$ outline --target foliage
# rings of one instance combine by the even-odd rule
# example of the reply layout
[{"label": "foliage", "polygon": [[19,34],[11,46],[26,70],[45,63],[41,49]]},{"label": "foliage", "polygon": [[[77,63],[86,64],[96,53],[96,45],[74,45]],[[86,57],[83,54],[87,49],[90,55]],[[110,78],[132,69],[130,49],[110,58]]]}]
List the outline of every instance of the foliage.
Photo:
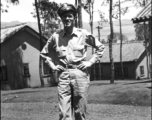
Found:
[{"label": "foliage", "polygon": [[98,10],[99,15],[100,19],[100,21],[98,21],[99,26],[103,26],[103,24],[108,22],[108,19],[105,18],[105,13],[100,10]]},{"label": "foliage", "polygon": [[[135,24],[134,28],[135,26],[136,40],[138,41],[142,41],[149,38],[149,33],[150,35],[149,30],[150,32],[148,24],[145,24],[145,31],[144,30],[144,24]],[[145,33],[145,37],[144,34],[144,32]]]},{"label": "foliage", "polygon": [[[1,2],[0,4],[2,14],[3,13],[7,13],[8,11],[9,5],[6,5],[6,9],[5,7]],[[6,2],[10,4],[17,5],[19,4],[19,0],[5,0]]]},{"label": "foliage", "polygon": [[[121,38],[120,33],[116,32],[113,34],[113,43],[115,43],[119,42],[119,41]],[[128,39],[126,35],[122,34],[122,40],[125,41],[123,42],[128,41]],[[110,35],[108,35],[107,38],[109,40],[110,39]],[[106,41],[108,42],[110,41]]]},{"label": "foliage", "polygon": [[83,0],[82,5],[84,9],[89,15],[90,16],[89,21],[90,26],[92,35],[93,33],[93,20],[94,6],[94,1],[96,0]]},{"label": "foliage", "polygon": [[19,0],[5,0],[9,3],[16,4],[19,4]]},{"label": "foliage", "polygon": [[[43,21],[43,24],[41,25],[42,29],[43,37],[44,35],[47,39],[48,38],[55,32],[58,27],[59,27],[57,23],[59,19],[58,20],[57,11],[59,7],[59,6],[60,5],[55,2],[49,2],[49,0],[42,0],[44,1],[40,1],[38,8],[39,8],[39,12],[41,21]],[[34,8],[34,12],[31,13],[35,19],[37,17],[36,14],[36,12]],[[35,4],[32,5],[35,6]]]},{"label": "foliage", "polygon": [[[136,8],[145,6],[146,3],[150,1],[151,0],[121,0],[120,4],[132,3],[132,6],[121,7],[121,15],[125,15],[129,10],[129,8],[134,7],[138,7]],[[112,13],[112,17],[115,19],[119,19],[119,1],[118,0],[114,2],[112,8],[113,12]],[[109,1],[111,0],[103,0],[102,5],[100,6],[105,6],[109,5]]]},{"label": "foliage", "polygon": [[103,39],[99,41],[103,44],[106,44],[107,42],[106,43],[105,39]]}]

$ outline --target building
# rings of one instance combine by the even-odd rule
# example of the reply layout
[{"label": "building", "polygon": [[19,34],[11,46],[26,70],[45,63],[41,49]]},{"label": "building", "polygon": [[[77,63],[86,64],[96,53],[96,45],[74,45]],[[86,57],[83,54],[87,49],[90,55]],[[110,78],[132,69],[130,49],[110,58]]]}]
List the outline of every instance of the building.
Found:
[{"label": "building", "polygon": [[[146,53],[144,45],[143,47],[143,42],[132,42],[128,43],[123,43],[122,46],[122,58],[124,75],[124,79],[132,80],[137,79],[144,79],[148,77],[147,67],[146,60]],[[100,80],[110,80],[111,78],[111,68],[109,56],[109,46],[107,43],[105,46],[105,52],[103,56],[100,60],[100,62],[96,63],[95,66],[95,74],[92,74],[91,76],[91,80],[95,80],[93,79]],[[113,55],[115,71],[114,70],[115,78],[116,79],[122,79],[122,75],[120,59],[120,45],[119,43],[115,43],[114,45],[113,43]],[[94,73],[94,66],[92,66],[91,73]]]},{"label": "building", "polygon": [[[50,85],[52,81],[52,77],[51,71],[46,64],[42,65],[42,69],[40,70],[39,63],[40,45],[40,40],[39,33],[38,33],[33,29],[25,24],[20,24],[18,25],[12,26],[4,28],[1,28],[1,44],[0,42],[1,48],[1,54],[0,71],[1,89],[3,90],[18,89],[30,87],[35,87],[42,86],[42,84],[46,85]],[[43,45],[45,44],[47,40],[43,36]],[[42,75],[41,77],[42,79],[40,81],[40,76],[39,71],[41,71]]]},{"label": "building", "polygon": [[133,23],[138,24],[136,23],[143,24],[145,27],[145,24],[148,24],[149,28],[149,33],[150,33],[147,41],[146,39],[144,40],[146,44],[145,45],[147,50],[148,56],[147,54],[147,59],[149,67],[149,72],[151,75],[151,79],[152,77],[152,1],[150,0],[146,0],[145,2],[146,4],[142,10],[135,16],[137,17],[132,18]]}]

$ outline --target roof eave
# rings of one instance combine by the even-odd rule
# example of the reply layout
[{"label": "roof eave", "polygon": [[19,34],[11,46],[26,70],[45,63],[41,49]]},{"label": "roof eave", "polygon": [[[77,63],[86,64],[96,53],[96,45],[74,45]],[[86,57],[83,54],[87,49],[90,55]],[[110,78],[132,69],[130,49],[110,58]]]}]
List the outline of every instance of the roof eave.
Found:
[{"label": "roof eave", "polygon": [[133,23],[137,23],[141,22],[152,21],[152,16],[148,16],[150,17],[146,17],[134,18],[132,19]]}]

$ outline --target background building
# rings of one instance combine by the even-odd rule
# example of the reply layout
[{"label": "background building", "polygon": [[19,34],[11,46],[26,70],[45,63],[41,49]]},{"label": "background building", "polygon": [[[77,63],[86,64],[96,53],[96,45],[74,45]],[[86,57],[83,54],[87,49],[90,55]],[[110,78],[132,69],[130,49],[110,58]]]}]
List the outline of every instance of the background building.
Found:
[{"label": "background building", "polygon": [[[43,80],[42,78],[43,81],[40,81],[39,68],[39,64],[40,44],[40,40],[39,33],[38,33],[30,27],[25,24],[19,24],[19,25],[7,27],[1,29],[1,44],[0,42],[1,48],[1,55],[0,70],[1,90],[18,89],[30,87],[36,87],[41,86],[42,82],[46,85],[51,85],[52,80],[52,76],[51,71],[48,67],[47,65],[42,66]],[[45,44],[47,40],[43,36],[43,45]]]},{"label": "background building", "polygon": [[[132,42],[128,43],[123,43],[122,48],[122,58],[124,74],[124,79],[143,79],[148,78],[148,73],[146,61],[146,51],[144,45],[143,47],[143,42]],[[94,67],[92,65],[91,71],[91,80],[95,80],[93,79],[96,78],[96,80],[109,80],[111,76],[110,69],[111,69],[109,55],[109,46],[107,43],[105,46],[105,52],[103,56],[100,60],[101,61],[95,64],[95,74],[92,74],[93,72]],[[114,74],[115,72],[115,79],[122,79],[122,75],[120,59],[120,43],[116,43],[114,44],[113,45],[113,56],[115,69]]]}]

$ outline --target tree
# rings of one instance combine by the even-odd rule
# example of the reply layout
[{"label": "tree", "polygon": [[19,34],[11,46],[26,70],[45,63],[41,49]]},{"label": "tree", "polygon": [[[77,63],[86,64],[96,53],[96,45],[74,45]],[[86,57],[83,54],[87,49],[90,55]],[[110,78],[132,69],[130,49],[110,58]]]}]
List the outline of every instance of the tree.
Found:
[{"label": "tree", "polygon": [[[39,10],[39,5],[37,1],[38,0],[35,0],[35,7],[37,16],[38,26],[39,30],[40,42],[40,51],[41,51],[43,46],[42,37],[41,27],[40,20],[39,12],[38,8]],[[41,85],[41,87],[44,87],[44,82],[42,76],[42,67],[43,61],[41,57],[39,57],[39,70]],[[39,0],[39,2],[40,2],[40,1]]]},{"label": "tree", "polygon": [[[78,27],[77,23],[78,25],[77,19],[78,21],[77,16],[76,14],[75,21],[75,27]],[[77,0],[75,0],[75,5],[77,8],[77,2],[78,4]]]},{"label": "tree", "polygon": [[[104,44],[105,44],[105,40],[104,39],[100,40],[100,29],[104,28],[103,27],[103,24],[107,23],[108,21],[105,17],[105,13],[100,11],[99,9],[98,11],[100,19],[100,21],[98,21],[98,28],[97,26],[98,30],[98,37],[100,42]],[[100,76],[100,80],[101,78],[101,64],[99,59],[99,64]]]},{"label": "tree", "polygon": [[[32,13],[33,15],[33,17],[37,18],[39,31],[40,35],[40,51],[41,51],[43,47],[42,36],[42,32],[45,37],[49,38],[51,35],[51,34],[56,30],[52,29],[56,27],[56,21],[58,20],[57,15],[57,10],[59,7],[59,5],[58,4],[54,2],[50,2],[47,0],[39,0],[37,3],[37,0],[35,0],[35,5],[34,3],[35,9],[36,12]],[[41,85],[43,88],[44,84],[44,81],[42,77],[42,71],[43,61],[41,57],[39,59],[39,69],[40,77]],[[42,20],[45,23],[41,25],[40,21]],[[43,32],[42,30],[43,28]],[[54,84],[56,84],[55,82]]]},{"label": "tree", "polygon": [[[134,28],[135,27],[136,36],[136,40],[139,41],[144,41],[144,44],[146,52],[146,58],[147,70],[148,72],[147,73],[148,78],[150,74],[150,61],[149,63],[150,59],[150,55],[149,52],[150,54],[149,45],[150,41],[149,40],[150,32],[149,34],[150,28],[150,24],[146,24],[145,22],[142,24],[137,24],[139,23],[135,24]],[[145,5],[151,1],[152,0],[141,0],[139,6],[144,7]]]},{"label": "tree", "polygon": [[81,0],[78,0],[78,26],[79,28],[83,28],[82,19],[82,5]]},{"label": "tree", "polygon": [[[148,24],[143,25],[145,24],[140,24],[139,23],[135,24],[134,28],[135,26],[136,40],[139,41],[144,41],[145,37],[148,38],[150,33],[149,32],[149,28]],[[145,34],[144,35],[144,33],[145,33]]]},{"label": "tree", "polygon": [[91,30],[91,34],[93,34],[93,20],[94,6],[94,0],[85,0],[87,1],[83,1],[83,7],[85,11],[89,14],[89,22]]},{"label": "tree", "polygon": [[98,25],[102,27],[104,26],[102,25],[108,23],[108,19],[105,18],[105,13],[100,10],[98,10],[99,15],[100,19],[98,22]]},{"label": "tree", "polygon": [[109,19],[110,23],[109,21],[110,25],[110,35],[108,36],[109,50],[109,55],[111,67],[110,72],[111,72],[111,76],[110,83],[113,84],[114,82],[114,63],[112,51],[113,51],[112,46],[114,38],[113,22],[112,17],[113,19],[113,0],[104,0],[101,6],[104,5],[110,4],[109,5]]},{"label": "tree", "polygon": [[[19,0],[6,0],[6,2],[10,4],[17,5],[19,4]],[[5,9],[2,3],[0,3],[1,8],[1,12],[4,13],[4,12],[8,12],[8,10],[9,6],[7,4]]]},{"label": "tree", "polygon": [[[120,38],[121,42],[120,51],[120,60],[122,68],[122,74],[123,72],[122,56],[122,35],[121,20],[121,14],[125,14],[131,6],[128,6],[124,8],[121,8],[121,4],[128,2],[130,2],[134,3],[134,6],[141,6],[145,3],[144,1],[146,0],[124,0],[120,2],[120,1],[121,0],[117,1],[114,5],[112,0],[111,0],[104,0],[105,3],[105,1],[108,2],[110,1],[110,9],[109,14],[110,12],[109,16],[110,22],[110,29],[111,33],[109,37],[110,37],[109,42],[109,52],[111,67],[111,83],[115,82],[114,81],[114,67],[112,53],[112,43],[113,43],[112,41],[114,36],[113,35],[113,27],[112,18],[118,19],[119,17],[120,32]],[[116,12],[115,9],[115,8],[117,8]]]},{"label": "tree", "polygon": [[[89,22],[91,30],[91,34],[93,34],[93,20],[94,6],[94,0],[85,0],[87,1],[83,1],[83,7],[85,11],[89,14]],[[96,73],[95,69],[95,65],[93,65],[94,70],[93,68],[94,72],[94,79],[96,79],[95,73]],[[94,53],[94,49],[92,47],[92,55]]]},{"label": "tree", "polygon": [[119,38],[120,42],[120,59],[121,69],[122,75],[122,79],[124,79],[123,63],[122,60],[122,43],[123,41],[122,30],[121,15],[125,15],[123,14],[127,13],[128,9],[128,6],[123,8],[122,9],[121,4],[123,4],[128,0],[119,1],[121,0],[117,1],[116,2],[113,6],[114,13],[113,14],[113,18],[120,20],[119,21],[120,36],[120,40]]},{"label": "tree", "polygon": [[119,18],[120,32],[120,42],[121,40],[120,45],[120,60],[121,66],[122,76],[123,81],[124,79],[124,73],[123,68],[122,55],[122,31],[121,18],[121,4],[120,0],[119,1]]},{"label": "tree", "polygon": [[[113,35],[113,43],[120,43],[121,35],[122,37],[122,42],[124,42],[128,41],[128,39],[126,35],[122,34],[122,35],[118,32],[114,32]],[[108,35],[107,37],[108,41],[110,39],[110,35]],[[109,43],[109,41],[106,42]]]},{"label": "tree", "polygon": [[113,33],[113,23],[112,16],[112,12],[113,8],[112,10],[113,3],[113,0],[110,0],[109,10],[109,14],[110,26],[110,31],[111,33],[109,41],[109,54],[111,66],[111,78],[110,83],[114,83],[114,62],[113,58],[112,49],[113,37],[114,39],[113,35],[114,31]]},{"label": "tree", "polygon": [[[38,8],[40,17],[40,20],[43,21],[43,24],[41,24],[42,32],[43,36],[46,36],[44,37],[49,38],[56,30],[57,29],[60,27],[59,18],[57,16],[57,11],[59,7],[59,5],[57,3],[53,2],[49,2],[49,0],[42,0],[44,1],[40,1]],[[35,17],[37,17],[35,9],[34,12],[32,12],[33,17],[37,18]],[[34,4],[33,4],[34,6],[36,5]]]},{"label": "tree", "polygon": [[134,28],[135,26],[136,40],[137,41],[142,41],[145,43],[143,45],[145,46],[146,54],[146,58],[147,70],[148,71],[147,74],[148,78],[150,74],[150,66],[149,68],[150,64],[149,60],[150,61],[149,59],[150,51],[149,49],[148,49],[150,41],[149,40],[150,32],[149,34],[150,29],[148,24],[144,23],[145,24],[141,24],[137,23],[138,24],[135,24]]},{"label": "tree", "polygon": [[[149,40],[150,32],[149,34],[150,28],[150,21],[149,24],[146,24],[145,22],[142,24],[137,24],[135,25],[136,39],[138,41],[144,41],[144,44],[146,52],[146,57],[147,71],[148,71],[147,73],[148,79],[150,75],[150,52],[149,48],[150,44],[149,46],[150,42]],[[144,0],[144,2],[143,6],[144,6],[149,2],[151,1],[148,0]]]}]

